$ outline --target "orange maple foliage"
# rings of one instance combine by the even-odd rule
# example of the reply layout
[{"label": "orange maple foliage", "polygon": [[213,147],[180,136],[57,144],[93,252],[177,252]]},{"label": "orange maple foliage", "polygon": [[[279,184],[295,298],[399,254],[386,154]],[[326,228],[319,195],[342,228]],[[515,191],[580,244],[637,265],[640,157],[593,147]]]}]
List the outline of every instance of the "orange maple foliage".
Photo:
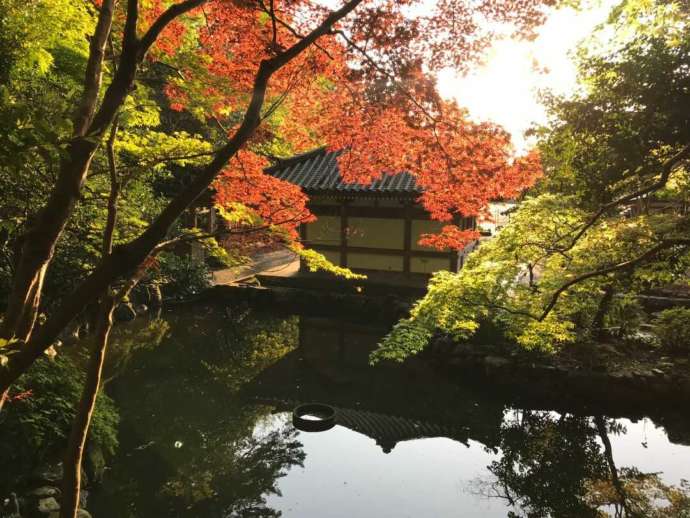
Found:
[{"label": "orange maple foliage", "polygon": [[[218,204],[241,202],[257,211],[267,222],[284,226],[295,240],[298,223],[313,219],[306,206],[308,199],[293,185],[270,177],[262,171],[268,163],[263,156],[272,143],[297,154],[321,145],[345,151],[339,159],[344,180],[365,185],[385,173],[410,172],[424,190],[419,200],[434,219],[447,223],[439,235],[424,236],[424,244],[441,249],[459,249],[478,237],[477,232],[459,229],[452,222],[459,217],[485,217],[490,200],[516,197],[542,174],[537,153],[515,158],[508,133],[493,124],[472,122],[457,104],[439,98],[432,72],[449,65],[461,69],[478,57],[491,39],[490,22],[513,23],[517,32],[528,36],[553,0],[488,0],[478,3],[456,0],[438,0],[431,13],[422,12],[429,4],[420,0],[364,0],[353,13],[273,75],[265,99],[264,124],[215,182]],[[260,64],[295,44],[330,12],[323,2],[312,0],[212,0],[167,27],[150,59],[177,59],[178,74],[171,76],[165,90],[173,109],[203,112],[208,120],[214,120],[232,135],[253,92],[254,79]],[[170,2],[150,1],[148,16],[153,20]]]},{"label": "orange maple foliage", "polygon": [[268,165],[267,160],[245,149],[237,154],[215,184],[216,192],[216,202],[222,205],[229,205],[238,201],[255,211],[267,225],[278,226],[282,227],[292,239],[297,239],[296,227],[301,223],[315,220],[307,207],[308,197],[296,186],[263,173],[264,168]]}]

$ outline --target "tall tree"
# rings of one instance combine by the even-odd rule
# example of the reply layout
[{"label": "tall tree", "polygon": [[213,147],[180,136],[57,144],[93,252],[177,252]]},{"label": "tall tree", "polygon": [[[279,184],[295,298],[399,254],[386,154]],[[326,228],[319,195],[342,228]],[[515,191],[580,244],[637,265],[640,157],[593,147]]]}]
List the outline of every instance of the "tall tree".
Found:
[{"label": "tall tree", "polygon": [[[602,47],[601,41],[582,47],[579,54],[580,88],[568,98],[547,97],[551,118],[549,126],[538,130],[545,174],[533,194],[512,217],[510,225],[473,255],[460,274],[440,273],[433,279],[427,296],[418,303],[409,320],[404,320],[385,342],[376,357],[398,358],[424,348],[436,328],[463,339],[474,333],[484,318],[501,323],[510,338],[526,348],[552,352],[567,344],[601,336],[603,327],[617,328],[620,335],[633,331],[639,307],[635,296],[646,290],[677,281],[686,282],[690,257],[690,223],[686,208],[689,197],[690,131],[690,48],[687,5],[675,2],[628,2],[614,10],[608,30],[594,35],[614,34]],[[654,203],[664,201],[667,206],[664,211],[653,210]]]}]

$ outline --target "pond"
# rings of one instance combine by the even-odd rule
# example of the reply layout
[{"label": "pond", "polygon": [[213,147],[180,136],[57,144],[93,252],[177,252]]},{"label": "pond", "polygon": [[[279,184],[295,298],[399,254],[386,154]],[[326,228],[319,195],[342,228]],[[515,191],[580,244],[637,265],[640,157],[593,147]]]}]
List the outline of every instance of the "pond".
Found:
[{"label": "pond", "polygon": [[[602,511],[614,516],[623,507],[642,516],[682,516],[681,507],[689,505],[683,478],[690,478],[690,425],[678,416],[663,423],[641,416],[592,416],[575,408],[568,411],[514,405],[508,395],[495,392],[488,383],[460,383],[432,370],[425,361],[416,358],[402,366],[368,366],[368,354],[390,326],[297,316],[271,316],[242,308],[197,307],[165,312],[157,319],[136,322],[116,329],[106,387],[121,411],[118,453],[88,501],[95,518],[172,516],[189,517],[284,517],[289,518],[412,517],[599,516]],[[323,402],[338,408],[338,425],[325,432],[301,432],[292,426],[291,409],[304,402]]]}]

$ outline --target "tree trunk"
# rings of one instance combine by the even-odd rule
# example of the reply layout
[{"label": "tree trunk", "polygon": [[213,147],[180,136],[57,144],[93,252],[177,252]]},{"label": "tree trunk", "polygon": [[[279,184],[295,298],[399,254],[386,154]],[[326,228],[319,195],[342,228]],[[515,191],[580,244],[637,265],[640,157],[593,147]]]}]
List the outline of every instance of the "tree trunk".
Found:
[{"label": "tree trunk", "polygon": [[604,321],[607,313],[608,313],[614,294],[613,286],[609,285],[609,286],[604,287],[604,294],[600,300],[597,310],[592,322],[592,329],[595,339],[601,341],[606,338],[606,332],[604,328]]},{"label": "tree trunk", "polygon": [[62,483],[62,499],[60,511],[60,518],[76,518],[79,505],[79,497],[81,489],[81,474],[83,454],[91,420],[97,399],[110,332],[112,325],[112,316],[115,303],[115,299],[111,296],[107,296],[100,307],[100,316],[95,336],[95,340],[92,353],[90,358],[82,395],[72,426],[64,462],[64,471]]},{"label": "tree trunk", "polygon": [[105,256],[111,254],[118,213],[118,209],[117,204],[120,192],[120,183],[117,171],[116,159],[114,147],[118,129],[118,122],[117,117],[112,125],[107,145],[107,152],[110,180],[110,190],[107,205],[107,218],[103,236],[102,255]]},{"label": "tree trunk", "polygon": [[[140,43],[136,36],[138,5],[136,1],[130,0],[124,29],[123,48],[118,67],[112,81],[106,90],[100,108],[96,111],[97,94],[101,83],[105,43],[110,33],[112,17],[112,0],[108,0],[100,13],[95,33],[93,37],[85,74],[83,95],[75,116],[73,137],[68,146],[65,157],[61,162],[57,180],[46,203],[26,234],[13,284],[3,325],[0,329],[0,338],[14,338],[27,343],[31,337],[41,297],[43,276],[53,257],[56,245],[79,198],[82,186],[94,155],[107,128],[111,125],[118,110],[125,100],[134,82],[138,66],[151,43],[146,46]],[[157,36],[171,20],[166,18],[163,23],[158,20]]]},{"label": "tree trunk", "polygon": [[129,278],[127,282],[116,295],[106,295],[99,306],[99,317],[94,338],[93,348],[87,368],[87,372],[81,399],[72,426],[67,451],[65,455],[62,485],[62,500],[60,512],[60,518],[76,518],[81,488],[81,474],[83,453],[102,378],[103,368],[111,329],[114,309],[131,291],[138,283],[146,272],[146,268],[142,266]]},{"label": "tree trunk", "polygon": [[2,410],[6,401],[7,401],[9,393],[9,390],[4,390],[0,395],[0,412],[2,412]]},{"label": "tree trunk", "polygon": [[[21,341],[28,341],[31,336],[39,309],[45,273],[54,253],[57,242],[74,207],[100,138],[112,119],[104,119],[105,124],[90,131],[90,125],[96,109],[98,94],[102,80],[102,64],[104,59],[106,42],[111,34],[114,0],[103,0],[95,30],[91,38],[90,49],[84,79],[82,96],[74,116],[73,139],[68,146],[67,155],[61,162],[57,181],[46,204],[30,227],[26,235],[17,267],[0,336],[8,339],[14,337]],[[125,98],[126,93],[120,97]]]},{"label": "tree trunk", "polygon": [[[105,297],[97,309],[95,340],[89,362],[81,400],[74,419],[64,463],[64,472],[62,484],[63,495],[59,518],[75,518],[78,510],[81,487],[81,473],[83,453],[100,387],[110,331],[112,327],[112,317],[115,306],[127,295],[143,274],[143,270],[133,277],[118,295]],[[116,120],[112,125],[107,147],[111,186],[108,201],[107,221],[104,231],[101,255],[106,256],[111,253],[117,218],[117,203],[119,196],[119,184],[115,159],[114,145],[118,128]]]}]

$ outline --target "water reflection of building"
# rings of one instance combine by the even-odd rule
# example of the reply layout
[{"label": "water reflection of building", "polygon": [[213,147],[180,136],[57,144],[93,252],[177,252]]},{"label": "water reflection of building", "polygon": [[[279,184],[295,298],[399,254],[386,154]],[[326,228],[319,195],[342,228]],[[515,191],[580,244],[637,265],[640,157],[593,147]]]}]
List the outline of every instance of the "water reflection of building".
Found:
[{"label": "water reflection of building", "polygon": [[338,424],[374,439],[384,452],[390,452],[398,442],[423,438],[444,437],[466,444],[470,438],[490,446],[495,443],[503,412],[503,405],[493,401],[484,394],[476,393],[445,380],[425,362],[412,359],[403,365],[369,366],[369,354],[387,331],[387,326],[366,325],[342,321],[301,316],[299,327],[299,347],[259,375],[248,390],[252,397],[271,402],[277,411],[289,411],[300,403],[321,401],[338,408]]}]

